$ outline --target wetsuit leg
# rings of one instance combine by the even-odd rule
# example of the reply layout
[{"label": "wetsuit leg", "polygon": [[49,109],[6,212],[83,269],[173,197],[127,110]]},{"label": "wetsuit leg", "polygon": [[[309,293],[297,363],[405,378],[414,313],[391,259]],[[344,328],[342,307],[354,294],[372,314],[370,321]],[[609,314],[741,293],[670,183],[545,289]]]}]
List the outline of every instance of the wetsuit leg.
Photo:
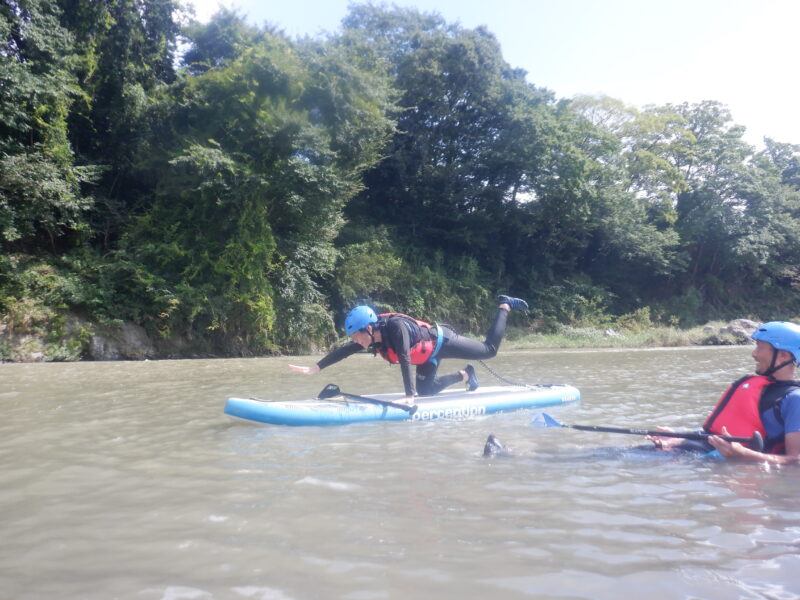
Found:
[{"label": "wetsuit leg", "polygon": [[[437,361],[446,358],[470,359],[477,360],[492,358],[497,354],[506,326],[508,311],[502,309],[498,309],[495,319],[487,334],[485,341],[481,342],[458,334],[447,327],[443,327],[444,340],[441,348],[436,357]],[[463,381],[462,374],[458,372],[439,377],[437,373],[439,365],[433,361],[417,367],[416,374],[416,382],[417,392],[421,395],[433,395],[450,386]]]},{"label": "wetsuit leg", "polygon": [[417,393],[422,396],[431,396],[454,384],[462,381],[462,375],[458,372],[440,377],[437,376],[438,367],[437,363],[428,362],[422,365],[417,366],[416,373],[416,385]]},{"label": "wetsuit leg", "polygon": [[684,440],[679,444],[671,449],[683,452],[698,453],[706,453],[714,451],[715,449],[710,443],[705,440]]},{"label": "wetsuit leg", "polygon": [[444,342],[436,359],[452,358],[480,360],[494,357],[497,353],[506,328],[508,311],[498,308],[495,319],[487,334],[485,341],[481,342],[458,334],[444,326]]}]

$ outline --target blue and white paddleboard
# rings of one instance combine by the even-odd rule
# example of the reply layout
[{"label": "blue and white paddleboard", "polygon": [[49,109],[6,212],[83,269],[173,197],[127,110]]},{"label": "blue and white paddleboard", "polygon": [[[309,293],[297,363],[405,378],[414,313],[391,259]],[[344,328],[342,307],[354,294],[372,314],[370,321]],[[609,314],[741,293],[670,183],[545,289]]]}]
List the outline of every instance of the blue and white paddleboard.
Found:
[{"label": "blue and white paddleboard", "polygon": [[[375,421],[427,421],[441,419],[462,419],[499,412],[572,403],[580,400],[580,391],[573,386],[561,384],[549,384],[524,387],[510,386],[482,387],[472,392],[456,389],[446,390],[434,396],[416,398],[418,409],[413,415],[399,408],[354,400],[346,394],[333,398],[286,401],[251,398],[228,398],[223,412],[231,416],[258,422],[281,425],[302,426],[335,425]],[[372,394],[370,398],[386,402],[396,402],[402,400],[404,393]]]}]

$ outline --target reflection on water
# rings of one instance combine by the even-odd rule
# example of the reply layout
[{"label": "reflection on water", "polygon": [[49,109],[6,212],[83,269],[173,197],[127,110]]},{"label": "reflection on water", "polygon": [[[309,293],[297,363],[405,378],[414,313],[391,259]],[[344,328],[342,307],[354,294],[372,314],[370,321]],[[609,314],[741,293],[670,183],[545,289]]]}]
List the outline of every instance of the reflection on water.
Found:
[{"label": "reflection on water", "polygon": [[[288,428],[235,421],[221,412],[228,395],[302,399],[316,395],[329,381],[354,394],[396,390],[401,384],[398,370],[368,356],[356,356],[312,378],[287,372],[286,365],[299,359],[268,359],[0,366],[0,458],[0,589],[4,598],[273,599],[340,598],[557,598],[572,599],[795,598],[800,596],[800,507],[800,467],[776,468],[663,454],[637,448],[644,441],[632,436],[530,427],[531,410],[452,422],[363,424],[339,427]],[[547,409],[563,423],[643,427],[697,427],[727,384],[751,368],[748,348],[630,351],[523,351],[502,353],[490,366],[510,380],[571,383],[582,389],[582,404]],[[490,432],[512,448],[512,457],[482,458],[483,443]],[[494,383],[490,374],[478,367],[483,382]]]}]

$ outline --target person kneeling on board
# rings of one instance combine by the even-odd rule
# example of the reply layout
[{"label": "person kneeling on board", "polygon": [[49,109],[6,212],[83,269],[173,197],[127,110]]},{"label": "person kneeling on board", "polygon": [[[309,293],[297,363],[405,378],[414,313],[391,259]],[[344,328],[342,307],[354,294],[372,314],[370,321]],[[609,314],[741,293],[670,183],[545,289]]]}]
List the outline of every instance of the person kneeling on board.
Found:
[{"label": "person kneeling on board", "polygon": [[703,425],[703,430],[709,433],[748,437],[757,432],[764,438],[764,454],[748,448],[737,442],[732,443],[715,436],[708,438],[709,447],[697,448],[698,442],[688,442],[673,438],[654,436],[648,438],[660,449],[715,449],[725,457],[781,464],[800,461],[800,381],[794,381],[795,370],[800,359],[800,324],[775,321],[762,324],[751,336],[757,343],[752,353],[756,374],[743,377],[729,386]]},{"label": "person kneeling on board", "polygon": [[[401,365],[405,394],[402,403],[413,406],[415,395],[433,395],[458,382],[465,382],[470,392],[478,388],[479,384],[473,365],[467,364],[465,368],[455,373],[442,376],[437,375],[439,360],[449,358],[478,360],[491,358],[496,355],[506,328],[507,315],[512,309],[527,310],[529,306],[524,300],[500,294],[498,310],[484,342],[462,336],[448,327],[439,324],[432,325],[400,313],[377,314],[368,306],[357,306],[350,311],[345,320],[345,330],[352,341],[334,350],[312,366],[288,365],[293,371],[311,375],[364,349],[371,348],[388,362]],[[416,365],[416,378],[411,378],[411,364]]]}]

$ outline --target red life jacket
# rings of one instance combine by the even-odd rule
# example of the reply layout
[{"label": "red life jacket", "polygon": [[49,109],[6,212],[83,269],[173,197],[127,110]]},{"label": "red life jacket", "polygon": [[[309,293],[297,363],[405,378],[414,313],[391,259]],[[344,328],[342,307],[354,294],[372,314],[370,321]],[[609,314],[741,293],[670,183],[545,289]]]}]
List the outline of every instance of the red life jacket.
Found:
[{"label": "red life jacket", "polygon": [[704,423],[703,428],[706,432],[721,434],[723,425],[731,436],[751,437],[756,430],[765,438],[765,451],[775,454],[785,453],[783,434],[771,440],[767,438],[761,415],[773,409],[776,420],[782,424],[783,420],[780,411],[780,403],[787,394],[798,387],[798,383],[793,381],[778,381],[769,376],[755,375],[748,375],[736,381],[725,391],[715,407]]},{"label": "red life jacket", "polygon": [[[399,317],[403,319],[403,325],[409,329],[410,346],[409,352],[411,364],[420,365],[425,363],[432,359],[437,348],[437,336],[433,332],[430,324],[401,313],[383,313],[378,315],[379,321],[385,321],[392,317]],[[395,350],[381,343],[380,349],[381,356],[390,363],[399,364],[399,358]]]},{"label": "red life jacket", "polygon": [[751,437],[756,430],[764,437],[766,433],[760,416],[759,403],[764,389],[769,385],[775,382],[774,378],[759,375],[753,376],[748,375],[738,380],[729,386],[723,394],[715,407],[704,423],[703,428],[708,433],[722,434],[722,427],[726,427],[729,434],[734,436]]}]

